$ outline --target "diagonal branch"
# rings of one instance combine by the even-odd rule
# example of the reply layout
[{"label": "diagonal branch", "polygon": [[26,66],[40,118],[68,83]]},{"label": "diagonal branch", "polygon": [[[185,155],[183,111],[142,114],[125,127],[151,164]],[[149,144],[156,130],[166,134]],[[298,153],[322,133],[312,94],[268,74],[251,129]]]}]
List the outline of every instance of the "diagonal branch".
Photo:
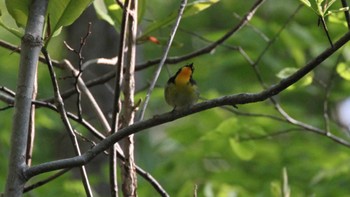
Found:
[{"label": "diagonal branch", "polygon": [[[61,116],[64,126],[65,126],[72,141],[74,149],[76,155],[81,155],[81,153],[77,139],[73,129],[70,123],[65,109],[64,104],[62,97],[61,97],[55,72],[54,72],[52,64],[49,55],[44,47],[43,49],[42,47],[42,51],[46,59],[50,74],[53,87],[56,100],[56,101],[58,105],[58,110]],[[86,166],[80,166],[80,170],[85,191],[87,196],[93,196],[85,167]]]},{"label": "diagonal branch", "polygon": [[[167,58],[164,63],[176,63],[190,59],[194,57],[212,52],[214,49],[224,42],[234,34],[244,27],[252,18],[257,10],[265,1],[266,0],[257,0],[252,7],[245,15],[239,23],[234,27],[226,33],[226,34],[216,41],[203,48],[186,55],[179,57]],[[155,64],[158,64],[161,60],[162,59],[157,59],[155,60],[151,60],[147,62],[137,65],[136,70],[141,70],[151,66]]]},{"label": "diagonal branch", "polygon": [[[116,142],[131,134],[139,132],[145,129],[149,128],[179,119],[188,115],[216,107],[227,105],[245,104],[259,102],[263,101],[278,94],[299,80],[307,74],[349,41],[350,39],[350,32],[348,32],[334,44],[334,47],[328,48],[319,55],[293,74],[282,80],[277,84],[271,86],[265,90],[258,93],[247,93],[225,96],[196,104],[190,108],[158,115],[150,119],[138,122],[128,127],[122,129],[117,133],[113,134],[82,155],[74,157],[45,163],[28,168],[24,173],[26,179],[28,179],[39,174],[59,169],[80,166],[86,164],[100,153],[107,149]],[[347,147],[350,147],[350,143],[334,136],[327,136],[332,140]],[[327,133],[322,130],[310,128],[309,129],[318,134],[323,135]]]},{"label": "diagonal branch", "polygon": [[[136,171],[139,175],[143,177],[146,181],[150,183],[153,187],[161,196],[165,197],[169,196],[165,190],[163,188],[151,174],[140,167],[136,165],[135,164]],[[80,120],[79,117],[69,112],[67,112],[67,116],[71,119],[75,121],[80,124],[92,133],[97,139],[101,140],[105,139],[105,136],[96,129],[88,122],[84,119]],[[14,102],[15,93],[11,90],[5,87],[1,86],[0,87],[0,100],[3,101],[9,105],[8,108],[13,108]],[[58,110],[56,106],[50,103],[34,100],[36,101],[32,101],[36,108],[40,107],[44,107],[54,111],[58,112]],[[41,184],[36,184],[26,187],[27,188],[33,189],[42,185],[41,183],[46,182],[44,183],[48,182],[44,180],[39,182]],[[118,152],[118,158],[123,162],[125,162],[125,158],[123,152]],[[107,125],[108,126],[104,125],[102,126],[110,128],[109,127],[108,123]],[[84,94],[85,91],[84,88],[82,88]],[[66,66],[70,66],[72,65],[68,65]],[[103,124],[103,120],[101,123]],[[121,148],[117,148],[119,149],[121,150]],[[56,178],[59,176],[55,176]],[[111,129],[106,129],[109,130]],[[49,179],[52,180],[54,179]]]}]

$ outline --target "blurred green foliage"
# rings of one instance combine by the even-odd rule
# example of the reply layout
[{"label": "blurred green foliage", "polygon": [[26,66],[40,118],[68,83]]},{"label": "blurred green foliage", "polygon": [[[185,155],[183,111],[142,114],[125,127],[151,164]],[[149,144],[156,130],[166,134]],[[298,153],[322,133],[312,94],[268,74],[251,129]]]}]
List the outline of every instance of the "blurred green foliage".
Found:
[{"label": "blurred green foliage", "polygon": [[[154,176],[171,196],[193,196],[195,185],[199,196],[214,197],[243,196],[280,196],[282,184],[282,169],[286,167],[291,196],[349,196],[350,169],[349,162],[350,158],[349,149],[323,136],[304,130],[284,121],[278,121],[262,115],[268,115],[282,118],[269,101],[245,105],[239,105],[236,111],[257,114],[261,116],[245,116],[234,113],[231,109],[215,108],[140,132],[136,136],[136,163]],[[193,61],[196,69],[194,74],[203,98],[209,99],[221,96],[245,92],[259,92],[263,89],[258,80],[251,65],[237,47],[241,47],[253,62],[263,54],[257,67],[263,80],[268,86],[277,83],[297,69],[301,67],[330,45],[322,28],[317,25],[318,17],[311,9],[297,8],[302,5],[297,1],[270,0],[265,2],[246,26],[209,54],[202,55],[175,65],[168,65],[162,72],[158,83],[159,87],[154,90],[145,118],[172,110],[164,101],[162,88],[171,74],[175,73],[179,67]],[[282,108],[293,118],[322,129],[325,129],[324,111],[325,85],[332,83],[328,99],[331,117],[330,126],[331,132],[349,141],[346,131],[338,125],[335,114],[337,103],[349,96],[349,47],[344,47],[292,88],[286,90],[276,97]],[[255,1],[221,0],[202,11],[183,19],[170,52],[170,56],[181,56],[199,49],[218,39],[235,26]],[[47,109],[39,109],[36,116],[37,124],[37,133],[33,163],[35,164],[74,155],[59,143],[67,137],[59,118],[58,114]],[[158,27],[146,33],[162,41],[167,39],[171,26],[164,25],[168,17],[172,18],[171,13],[177,13],[178,1],[151,0],[142,2],[141,7],[143,17],[140,21],[140,37],[147,28]],[[24,196],[85,196],[77,171],[68,173],[46,185],[30,192]],[[19,55],[0,47],[0,85],[15,90]],[[5,159],[9,153],[10,135],[13,109],[0,111],[0,153]],[[101,165],[102,169],[97,170],[91,167],[97,163],[88,164],[88,172],[96,196],[101,196],[101,190],[108,190],[108,162]],[[325,17],[332,40],[336,42],[347,30],[343,12]],[[165,46],[146,41],[140,45],[138,52],[142,62],[160,57]],[[39,64],[39,98],[52,97],[52,91],[46,66]],[[62,42],[68,35],[62,34],[50,42],[49,51],[52,57],[59,60],[64,59]],[[155,190],[143,179],[139,177],[138,196],[157,196]],[[0,27],[0,39],[19,46],[20,40],[4,29]],[[142,88],[151,80],[154,67],[139,72],[144,76],[136,80]],[[7,160],[0,160],[0,191],[4,190]],[[11,18],[6,18],[4,2],[0,1],[3,21],[10,26],[14,24]],[[34,178],[30,183],[43,179],[53,173],[47,173]],[[86,130],[75,124],[76,129],[86,136],[90,136]],[[333,11],[341,8],[340,1],[336,1],[332,6]],[[144,90],[135,95],[137,99],[146,97]],[[108,12],[104,12],[104,18],[110,22],[115,16],[108,18]],[[0,102],[0,107],[5,107],[6,103]],[[86,151],[90,146],[83,143]],[[275,37],[284,25],[283,31]],[[189,1],[193,4],[200,1]],[[278,135],[273,134],[286,131]]]}]

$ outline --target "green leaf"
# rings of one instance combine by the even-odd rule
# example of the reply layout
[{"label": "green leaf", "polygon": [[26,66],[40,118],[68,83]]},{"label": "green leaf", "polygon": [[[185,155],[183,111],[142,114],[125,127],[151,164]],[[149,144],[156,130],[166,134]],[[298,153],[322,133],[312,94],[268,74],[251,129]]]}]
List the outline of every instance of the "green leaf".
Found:
[{"label": "green leaf", "polygon": [[326,15],[326,16],[337,13],[342,12],[348,11],[349,9],[349,7],[345,7],[335,10],[329,10]]},{"label": "green leaf", "polygon": [[311,3],[307,0],[300,0],[300,2],[304,4],[306,6],[311,8]]},{"label": "green leaf", "polygon": [[146,10],[146,4],[147,0],[138,0],[138,22],[139,24],[142,20]]},{"label": "green leaf", "polygon": [[342,62],[340,62],[337,66],[336,70],[339,75],[346,80],[350,80],[350,68],[346,63]]},{"label": "green leaf", "polygon": [[276,76],[281,79],[284,79],[288,77],[297,71],[298,69],[294,67],[285,67],[287,68],[283,68]]},{"label": "green leaf", "polygon": [[25,27],[27,20],[30,2],[30,0],[5,0],[6,5],[7,9],[10,14],[14,19],[18,27]]},{"label": "green leaf", "polygon": [[234,117],[232,118],[230,118],[222,122],[215,130],[216,130],[223,134],[231,134],[237,131],[237,126],[239,126],[236,118]]},{"label": "green leaf", "polygon": [[246,161],[250,160],[254,157],[256,152],[254,144],[252,141],[244,142],[240,142],[233,138],[230,138],[229,141],[232,151],[242,160]]},{"label": "green leaf", "polygon": [[344,14],[342,13],[329,13],[331,14],[327,14],[329,15],[328,20],[329,23],[339,24],[345,27],[347,27],[347,23],[345,19],[344,21]]},{"label": "green leaf", "polygon": [[120,25],[121,23],[123,10],[121,8],[114,0],[95,0],[94,3],[94,7],[99,18],[104,20],[107,22],[117,30],[115,31],[120,31]]},{"label": "green leaf", "polygon": [[[197,14],[203,11],[219,1],[220,0],[198,0],[188,5],[187,5],[185,10],[184,11],[183,18]],[[159,29],[163,28],[167,26],[175,21],[178,15],[178,11],[177,10],[173,12],[170,15],[164,19],[157,21],[148,26],[143,33],[143,34],[140,38],[146,37],[151,33]]]},{"label": "green leaf", "polygon": [[52,36],[57,34],[56,30],[57,31],[60,31],[60,27],[67,26],[73,23],[82,13],[88,6],[93,1],[91,0],[52,0],[49,2],[48,9],[48,13],[50,20],[51,32],[53,32],[53,34],[49,36],[48,42]]},{"label": "green leaf", "polygon": [[[73,23],[77,19],[93,0],[50,0],[48,6],[48,10],[47,14],[50,19],[50,25],[52,33],[48,39],[49,40],[53,35],[57,35],[60,31],[61,27],[69,25]],[[29,8],[31,0],[6,0],[6,5],[7,9],[10,14],[14,19],[18,27],[25,27],[27,22]]]},{"label": "green leaf", "polygon": [[328,2],[326,8],[325,6],[324,12],[330,8],[335,2],[337,0],[330,0],[332,1]]},{"label": "green leaf", "polygon": [[[19,38],[22,38],[23,34],[23,33],[16,29],[12,28],[5,24],[3,20],[0,18],[0,22],[0,26],[2,27],[14,35]],[[0,16],[2,17],[2,13],[0,9]]]},{"label": "green leaf", "polygon": [[[306,86],[311,84],[313,79],[313,72],[309,73],[304,77],[301,79],[296,83],[287,88],[288,90],[292,90],[296,88],[297,87],[301,87]],[[289,67],[282,69],[276,76],[281,79],[284,79],[295,73],[298,69],[293,67]]]},{"label": "green leaf", "polygon": [[278,181],[274,181],[270,183],[270,189],[273,197],[278,197],[282,196],[281,183]]},{"label": "green leaf", "polygon": [[116,0],[104,0],[107,7],[108,13],[111,17],[113,20],[115,24],[115,27],[118,31],[120,27],[119,26],[121,23],[123,11],[120,7],[115,1]]},{"label": "green leaf", "polygon": [[198,0],[194,2],[187,5],[187,7],[184,11],[184,13],[183,17],[186,17],[191,16],[197,14],[202,11],[203,11],[216,3],[220,1],[218,0]]},{"label": "green leaf", "polygon": [[94,8],[98,17],[103,20],[105,21],[112,26],[116,25],[115,24],[115,23],[111,17],[108,13],[108,11],[105,4],[103,0],[95,0],[93,3]]}]

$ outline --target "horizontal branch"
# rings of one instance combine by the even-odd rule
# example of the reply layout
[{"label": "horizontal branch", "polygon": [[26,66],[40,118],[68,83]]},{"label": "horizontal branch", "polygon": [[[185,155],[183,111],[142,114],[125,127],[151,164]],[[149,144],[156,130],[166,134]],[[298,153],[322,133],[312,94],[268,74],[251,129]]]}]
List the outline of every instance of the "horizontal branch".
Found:
[{"label": "horizontal branch", "polygon": [[25,177],[28,179],[39,174],[55,170],[80,166],[86,164],[100,153],[107,149],[115,143],[127,136],[149,128],[169,122],[202,111],[216,107],[227,105],[247,104],[249,103],[260,102],[278,94],[299,80],[325,60],[346,43],[350,40],[350,32],[348,32],[334,44],[334,46],[327,49],[322,53],[290,76],[280,81],[278,84],[274,85],[259,93],[247,93],[225,96],[196,104],[189,108],[177,111],[174,111],[155,116],[152,118],[144,121],[138,122],[128,127],[121,129],[116,133],[106,138],[98,144],[80,156],[59,160],[49,162],[28,168],[24,173]]}]

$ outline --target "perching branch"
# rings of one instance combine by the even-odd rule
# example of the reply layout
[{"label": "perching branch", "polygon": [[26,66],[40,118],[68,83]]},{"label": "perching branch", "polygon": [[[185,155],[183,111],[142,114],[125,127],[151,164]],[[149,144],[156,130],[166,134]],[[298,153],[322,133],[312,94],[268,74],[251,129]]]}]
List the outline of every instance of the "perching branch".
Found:
[{"label": "perching branch", "polygon": [[151,83],[149,88],[144,102],[139,114],[138,121],[143,120],[144,114],[147,107],[148,103],[150,99],[151,94],[155,86],[159,76],[162,68],[165,62],[171,46],[176,32],[179,25],[185,8],[187,3],[187,0],[182,0],[180,6],[178,13],[178,15],[175,23],[169,37],[163,56],[154,74],[154,76]]},{"label": "perching branch", "polygon": [[[255,13],[258,8],[263,4],[265,0],[257,0],[255,3],[245,16],[241,20],[241,21],[230,30],[222,37],[210,44],[205,47],[194,52],[183,56],[177,57],[168,57],[165,61],[166,64],[175,64],[192,58],[210,53],[213,50],[224,42],[247,24],[251,19]],[[103,84],[115,77],[115,70],[107,73],[95,79],[90,80],[86,84],[87,87],[91,87],[96,85]],[[137,64],[134,71],[140,71],[147,68],[160,63],[161,59],[156,59],[154,60],[150,60],[146,62]],[[75,89],[71,89],[62,93],[62,97],[65,99],[69,97],[75,93]],[[238,48],[243,55],[242,49]]]},{"label": "perching branch", "polygon": [[[195,113],[216,107],[227,105],[247,104],[250,103],[260,102],[278,94],[299,80],[319,65],[350,40],[350,31],[344,35],[344,36],[334,43],[334,47],[328,48],[319,55],[293,74],[268,88],[258,93],[247,93],[225,96],[203,102],[196,104],[190,108],[157,115],[150,119],[135,123],[128,127],[122,129],[107,138],[80,156],[49,162],[28,168],[24,173],[26,179],[28,179],[42,173],[65,168],[80,166],[86,164],[100,153],[112,146],[116,142],[131,134],[134,134],[143,130],[149,128],[169,122],[170,122]],[[334,136],[329,136],[329,138],[344,146],[350,147],[350,143]],[[325,135],[324,131],[307,127],[307,128],[320,135]]]}]

